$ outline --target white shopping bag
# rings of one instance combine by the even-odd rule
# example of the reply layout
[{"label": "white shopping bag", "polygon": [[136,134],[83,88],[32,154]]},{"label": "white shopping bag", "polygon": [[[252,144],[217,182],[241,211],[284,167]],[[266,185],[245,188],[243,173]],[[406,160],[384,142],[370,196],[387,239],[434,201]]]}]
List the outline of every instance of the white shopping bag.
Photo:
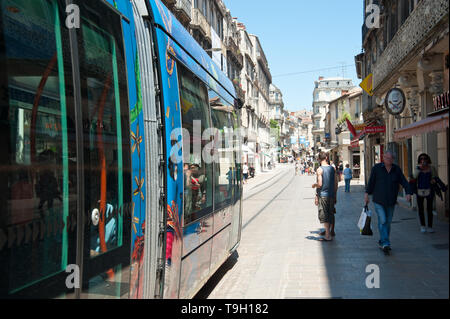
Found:
[{"label": "white shopping bag", "polygon": [[366,212],[366,208],[363,208],[363,210],[360,216],[357,226],[358,226],[361,232],[364,227],[366,222],[366,220],[368,216]]},{"label": "white shopping bag", "polygon": [[358,226],[361,231],[365,228],[364,227],[366,224],[367,217],[372,217],[372,213],[369,209],[369,207],[365,206],[364,207],[362,213],[361,211],[361,216],[359,216]]}]

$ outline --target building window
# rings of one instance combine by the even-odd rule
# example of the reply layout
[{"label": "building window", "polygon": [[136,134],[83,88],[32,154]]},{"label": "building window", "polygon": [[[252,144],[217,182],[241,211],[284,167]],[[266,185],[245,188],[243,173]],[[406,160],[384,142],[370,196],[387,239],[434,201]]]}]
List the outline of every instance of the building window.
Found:
[{"label": "building window", "polygon": [[202,12],[205,17],[209,16],[207,14],[207,0],[202,0]]}]

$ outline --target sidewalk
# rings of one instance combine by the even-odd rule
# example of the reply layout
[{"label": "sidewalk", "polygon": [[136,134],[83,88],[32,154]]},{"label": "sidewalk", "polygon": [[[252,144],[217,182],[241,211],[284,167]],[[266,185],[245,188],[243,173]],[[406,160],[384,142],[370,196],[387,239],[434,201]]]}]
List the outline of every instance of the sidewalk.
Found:
[{"label": "sidewalk", "polygon": [[[356,290],[347,297],[392,298],[449,298],[449,224],[434,217],[433,226],[435,233],[421,233],[417,211],[397,205],[395,209],[390,238],[393,249],[390,256],[383,256],[377,245],[379,237],[377,216],[371,201],[369,208],[372,212],[372,224],[373,236],[366,236],[354,235],[358,230],[356,224],[363,208],[364,185],[352,180],[351,193],[345,193],[343,183],[339,185],[336,220],[336,240],[332,249],[342,249],[342,253],[348,257],[367,264],[377,264],[380,269],[380,289],[369,289],[362,287],[360,295]],[[333,268],[332,262],[328,264]]]},{"label": "sidewalk", "polygon": [[[288,165],[263,175],[244,186],[243,226],[241,242],[235,257],[227,262],[215,277],[212,291],[207,295],[210,299],[292,299],[315,298],[376,299],[449,298],[449,224],[435,219],[434,234],[421,234],[416,211],[396,206],[391,232],[392,253],[387,257],[378,247],[379,237],[375,213],[372,225],[374,236],[361,236],[357,224],[363,206],[364,186],[352,181],[351,193],[345,193],[343,184],[339,186],[336,219],[336,238],[330,242],[320,242],[319,232],[323,229],[318,220],[317,208],[314,204],[314,191],[311,186],[316,180],[316,176],[295,176],[293,167]],[[378,268],[379,288],[369,288],[367,284],[374,272],[369,267]]]}]

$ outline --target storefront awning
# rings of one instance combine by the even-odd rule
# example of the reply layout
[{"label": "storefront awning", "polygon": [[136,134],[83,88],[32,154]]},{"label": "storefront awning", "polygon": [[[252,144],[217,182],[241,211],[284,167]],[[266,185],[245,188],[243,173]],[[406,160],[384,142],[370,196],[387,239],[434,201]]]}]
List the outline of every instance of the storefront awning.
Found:
[{"label": "storefront awning", "polygon": [[427,118],[418,122],[413,123],[407,126],[397,130],[394,133],[394,140],[398,141],[400,140],[409,138],[415,135],[418,135],[426,133],[442,131],[449,127],[449,114],[447,113],[442,115],[430,117]]}]

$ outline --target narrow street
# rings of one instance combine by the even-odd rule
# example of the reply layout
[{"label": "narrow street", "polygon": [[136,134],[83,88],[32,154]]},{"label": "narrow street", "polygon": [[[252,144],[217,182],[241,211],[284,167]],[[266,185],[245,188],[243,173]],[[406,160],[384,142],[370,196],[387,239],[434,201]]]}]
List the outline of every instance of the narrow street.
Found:
[{"label": "narrow street", "polygon": [[[343,184],[339,186],[336,222],[336,236],[333,242],[318,241],[321,228],[317,216],[317,209],[313,202],[314,193],[311,187],[316,176],[295,176],[293,166],[281,163],[274,173],[250,181],[244,188],[244,210],[242,239],[236,255],[231,257],[199,293],[197,298],[223,299],[254,299],[327,298],[449,298],[448,225],[438,221],[435,226],[436,234],[420,234],[416,212],[397,205],[394,215],[391,236],[393,250],[390,256],[385,256],[377,246],[378,236],[376,214],[372,224],[374,237],[361,236],[356,225],[362,209],[363,185],[352,185],[351,194],[344,193]],[[378,265],[380,288],[366,288],[366,279],[373,271],[365,271],[368,265]]]}]

